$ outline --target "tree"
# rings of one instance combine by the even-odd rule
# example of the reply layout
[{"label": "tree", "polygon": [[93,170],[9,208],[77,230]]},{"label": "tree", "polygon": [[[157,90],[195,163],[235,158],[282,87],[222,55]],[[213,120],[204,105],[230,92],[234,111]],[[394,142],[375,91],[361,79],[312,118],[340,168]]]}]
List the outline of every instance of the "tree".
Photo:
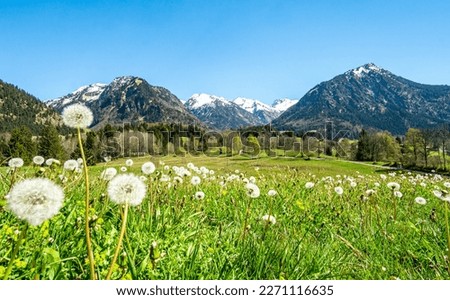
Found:
[{"label": "tree", "polygon": [[370,142],[368,133],[363,129],[360,134],[357,146],[357,149],[355,157],[357,161],[366,161],[371,160],[370,153]]},{"label": "tree", "polygon": [[25,163],[30,163],[34,155],[36,155],[36,145],[32,139],[32,133],[30,129],[25,126],[21,126],[13,129],[11,133],[11,137],[8,143],[7,157],[19,157],[23,159]]},{"label": "tree", "polygon": [[38,153],[44,157],[49,158],[54,158],[62,160],[66,158],[66,154],[62,145],[60,137],[55,127],[51,125],[47,125],[42,129],[39,140],[38,147]]},{"label": "tree", "polygon": [[409,128],[406,134],[405,139],[405,151],[408,155],[408,153],[412,154],[412,161],[413,161],[412,165],[416,166],[418,163],[418,161],[421,149],[423,149],[423,138],[422,133],[419,129],[413,128]]}]

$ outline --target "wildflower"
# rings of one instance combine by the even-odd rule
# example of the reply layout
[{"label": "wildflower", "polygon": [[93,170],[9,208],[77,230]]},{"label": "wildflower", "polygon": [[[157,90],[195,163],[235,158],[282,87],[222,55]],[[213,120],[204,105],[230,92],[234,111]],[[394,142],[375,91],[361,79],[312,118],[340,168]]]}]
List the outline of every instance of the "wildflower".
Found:
[{"label": "wildflower", "polygon": [[264,215],[262,218],[262,220],[273,225],[276,224],[276,218],[274,216],[270,215]]},{"label": "wildflower", "polygon": [[353,188],[357,186],[357,183],[355,181],[351,181],[350,184],[351,187]]},{"label": "wildflower", "polygon": [[204,199],[205,195],[202,191],[199,191],[195,193],[195,198],[199,200],[200,200]]},{"label": "wildflower", "polygon": [[153,173],[156,169],[155,164],[154,166],[153,162],[147,162],[143,164],[141,168],[142,172],[146,175],[149,175]]},{"label": "wildflower", "polygon": [[62,114],[64,124],[70,127],[75,128],[86,128],[90,126],[93,121],[93,116],[92,112],[89,108],[82,104],[75,104],[66,107],[63,111]]},{"label": "wildflower", "polygon": [[194,169],[195,168],[194,164],[190,162],[190,163],[187,164],[187,167],[190,169]]},{"label": "wildflower", "polygon": [[121,172],[127,172],[127,168],[124,166],[123,166],[120,168]]},{"label": "wildflower", "polygon": [[400,198],[404,195],[399,191],[397,190],[395,191],[393,192],[395,193],[393,193],[395,197]]},{"label": "wildflower", "polygon": [[305,184],[305,188],[307,189],[311,189],[316,185],[312,182],[308,182]]},{"label": "wildflower", "polygon": [[24,162],[22,158],[13,158],[9,160],[8,165],[9,167],[14,168],[19,168],[23,166]]},{"label": "wildflower", "polygon": [[69,171],[74,171],[77,167],[78,169],[78,162],[75,160],[68,160],[64,163],[63,167],[65,167],[63,168]]},{"label": "wildflower", "polygon": [[107,181],[109,181],[117,174],[117,170],[114,168],[110,167],[101,172],[100,179]]},{"label": "wildflower", "polygon": [[179,176],[175,176],[173,179],[174,183],[178,184],[182,184],[183,183],[183,179]]},{"label": "wildflower", "polygon": [[7,207],[20,219],[25,220],[30,224],[36,226],[40,225],[46,220],[57,214],[62,206],[64,198],[64,193],[61,187],[48,179],[42,178],[33,178],[24,180],[14,185],[11,190],[7,199]]},{"label": "wildflower", "polygon": [[444,186],[447,188],[450,188],[450,182],[444,182]]},{"label": "wildflower", "polygon": [[419,204],[424,205],[427,203],[426,199],[422,197],[416,197],[415,200],[415,202]]},{"label": "wildflower", "polygon": [[144,182],[148,180],[147,177],[143,176],[139,176],[139,179]]},{"label": "wildflower", "polygon": [[50,158],[46,160],[45,163],[48,166],[52,166],[53,164],[60,165],[60,161],[52,158]]},{"label": "wildflower", "polygon": [[380,177],[382,180],[386,180],[387,178],[387,176],[383,174],[381,174]]},{"label": "wildflower", "polygon": [[260,195],[260,190],[258,186],[252,183],[247,183],[245,186],[245,187],[247,190],[247,195],[252,198],[258,198]]},{"label": "wildflower", "polygon": [[339,187],[335,187],[334,191],[335,189],[335,191],[338,195],[342,195],[344,191],[342,187],[338,186]]},{"label": "wildflower", "polygon": [[367,191],[366,189],[366,194],[367,196],[371,196],[376,193],[376,191],[372,189],[368,189]]},{"label": "wildflower", "polygon": [[128,159],[125,161],[125,165],[128,167],[131,167],[133,164],[134,163],[132,159]]},{"label": "wildflower", "polygon": [[146,194],[146,185],[136,176],[132,174],[120,174],[115,177],[109,182],[107,190],[110,198],[114,203],[119,204],[123,204],[127,203],[133,206],[139,205],[142,201]]},{"label": "wildflower", "polygon": [[435,196],[442,200],[450,202],[450,195],[447,191],[443,190],[439,191],[440,190],[434,190],[433,193]]},{"label": "wildflower", "polygon": [[249,178],[249,182],[254,183],[256,183],[256,178],[254,176],[250,176]]},{"label": "wildflower", "polygon": [[400,185],[398,183],[394,182],[389,182],[387,185],[387,187],[394,191],[398,191],[400,189]]},{"label": "wildflower", "polygon": [[200,184],[201,180],[198,176],[193,176],[191,179],[191,184],[195,186],[199,184]]},{"label": "wildflower", "polygon": [[268,192],[268,196],[272,196],[270,197],[277,195],[277,192],[274,190],[269,190]]},{"label": "wildflower", "polygon": [[33,163],[37,165],[42,165],[45,161],[45,159],[41,156],[35,156],[33,159]]}]

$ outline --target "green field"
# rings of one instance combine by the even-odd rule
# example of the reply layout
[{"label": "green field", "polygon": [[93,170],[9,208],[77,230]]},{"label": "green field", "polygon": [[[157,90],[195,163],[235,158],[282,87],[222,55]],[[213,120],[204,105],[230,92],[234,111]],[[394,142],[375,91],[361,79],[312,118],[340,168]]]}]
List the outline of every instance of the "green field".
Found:
[{"label": "green field", "polygon": [[[141,178],[147,187],[147,192],[142,204],[129,208],[126,231],[117,261],[112,268],[112,279],[377,279],[450,279],[448,253],[448,202],[437,197],[434,192],[449,190],[449,179],[434,174],[396,173],[381,167],[329,159],[269,158],[250,159],[245,157],[215,158],[203,157],[149,157],[133,158],[134,164],[126,170],[142,177],[141,164],[151,160],[157,167],[156,172]],[[83,174],[65,170],[60,166],[38,168],[31,166],[16,169],[2,168],[0,187],[0,278],[4,277],[10,265],[11,272],[7,279],[90,279],[90,267],[86,249],[85,218],[85,187]],[[89,167],[90,179],[90,199],[89,224],[95,261],[95,274],[98,279],[106,278],[119,237],[124,208],[112,202],[107,190],[108,182],[100,178],[101,171],[110,166],[118,170],[126,164],[124,159]],[[64,205],[56,216],[38,226],[30,226],[13,262],[11,258],[16,242],[25,230],[26,223],[7,210],[5,197],[11,187],[11,179],[16,183],[35,176],[49,178],[63,187],[65,195]],[[250,180],[260,189],[260,196],[252,198],[246,185]],[[390,188],[389,182],[398,183],[401,195]],[[197,185],[191,184],[192,176],[198,176],[201,182]],[[417,196],[426,199],[426,204],[418,204]],[[203,200],[194,196],[200,191],[205,194]],[[276,196],[267,195],[270,190],[276,191]]]}]

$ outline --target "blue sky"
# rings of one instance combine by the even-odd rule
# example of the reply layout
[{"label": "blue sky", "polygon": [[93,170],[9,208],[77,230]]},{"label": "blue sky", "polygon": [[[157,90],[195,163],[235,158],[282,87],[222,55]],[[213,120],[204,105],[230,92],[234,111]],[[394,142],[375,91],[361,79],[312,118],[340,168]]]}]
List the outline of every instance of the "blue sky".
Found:
[{"label": "blue sky", "polygon": [[396,74],[421,83],[438,84],[450,84],[450,1],[375,1],[346,1],[318,0],[314,1],[262,0],[146,1],[142,0],[120,1],[48,1],[0,0],[0,79],[15,84],[43,100],[64,95],[83,85],[96,82],[109,83],[117,76],[128,75],[141,76],[151,84],[166,87],[181,99],[186,99],[194,93],[203,92],[231,98],[240,96],[258,99],[268,103],[280,97],[300,98],[313,86],[349,69],[371,62]]}]

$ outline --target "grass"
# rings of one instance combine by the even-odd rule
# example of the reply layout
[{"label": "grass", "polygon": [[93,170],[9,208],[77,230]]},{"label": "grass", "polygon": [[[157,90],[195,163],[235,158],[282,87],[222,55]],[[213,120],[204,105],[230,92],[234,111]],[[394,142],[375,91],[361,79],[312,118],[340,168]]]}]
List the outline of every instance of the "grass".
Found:
[{"label": "grass", "polygon": [[[140,164],[151,159],[158,165],[157,172],[147,177],[148,193],[142,205],[129,208],[127,226],[122,248],[112,271],[111,279],[397,279],[450,279],[448,269],[446,224],[444,207],[449,204],[433,195],[433,189],[445,189],[446,180],[434,175],[387,174],[385,170],[376,166],[354,164],[337,160],[306,160],[295,158],[270,158],[250,159],[243,157],[223,158],[201,157],[134,158],[134,164],[128,171],[140,175]],[[26,238],[13,265],[11,279],[89,279],[89,263],[87,258],[84,225],[84,184],[81,174],[64,171],[65,180],[61,181],[62,168],[46,168],[43,173],[33,166],[17,170],[17,180],[38,175],[47,177],[62,185],[66,194],[65,205],[58,215],[38,227],[30,226]],[[122,218],[119,207],[108,200],[107,183],[98,177],[106,166],[121,167],[126,162],[122,159],[90,168],[91,190],[89,215],[97,278],[105,279],[118,241]],[[17,238],[24,223],[7,211],[0,214],[0,278],[9,263],[11,245]],[[198,186],[190,185],[190,176],[183,177],[183,183],[174,182],[175,172],[171,166],[187,166],[188,162],[214,170],[214,174],[207,173]],[[244,184],[253,177],[262,194],[257,198],[249,198]],[[10,176],[4,167],[1,171],[0,199],[4,199],[9,188]],[[391,190],[386,185],[390,180],[400,184],[403,197],[395,200]],[[270,213],[277,219],[275,224],[264,223],[262,216]],[[428,202],[424,206],[414,202],[417,195],[426,198]],[[194,193],[201,190],[205,193],[205,199],[194,199]],[[339,185],[345,192],[340,196],[333,189]],[[276,190],[278,195],[271,197],[266,195],[270,189]],[[311,189],[305,189],[305,182],[312,182],[316,185]],[[161,180],[163,173],[171,178],[168,182]],[[366,192],[370,189],[377,191],[369,197]],[[394,218],[394,199],[397,204]]]}]

